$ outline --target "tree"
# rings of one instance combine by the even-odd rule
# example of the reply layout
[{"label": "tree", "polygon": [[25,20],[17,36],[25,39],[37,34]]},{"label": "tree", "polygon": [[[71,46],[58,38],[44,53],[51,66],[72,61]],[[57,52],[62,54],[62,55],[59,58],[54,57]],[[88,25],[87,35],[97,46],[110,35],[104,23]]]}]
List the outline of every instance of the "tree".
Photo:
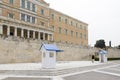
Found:
[{"label": "tree", "polygon": [[118,49],[120,49],[120,45],[118,45]]},{"label": "tree", "polygon": [[101,48],[106,48],[105,42],[102,38],[101,40],[96,41],[95,47],[99,48],[103,49]]}]

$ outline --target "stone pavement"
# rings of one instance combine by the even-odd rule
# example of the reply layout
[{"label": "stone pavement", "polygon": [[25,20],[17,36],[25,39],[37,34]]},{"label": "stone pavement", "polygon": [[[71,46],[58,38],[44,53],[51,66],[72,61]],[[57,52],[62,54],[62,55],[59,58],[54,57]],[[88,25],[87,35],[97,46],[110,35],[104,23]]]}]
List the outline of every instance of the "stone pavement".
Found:
[{"label": "stone pavement", "polygon": [[70,75],[72,74],[68,75],[66,75],[60,76],[64,79],[62,80],[120,80],[120,69],[119,71],[120,67],[120,61],[117,62],[109,63],[103,65],[99,65],[101,66],[96,68],[96,65],[95,67],[94,65],[95,68],[93,69],[91,69],[87,70],[87,69],[84,71],[77,73]]},{"label": "stone pavement", "polygon": [[5,80],[52,80],[49,78],[27,78],[15,77],[9,77],[11,78],[2,79]]},{"label": "stone pavement", "polygon": [[54,69],[48,70],[43,69],[35,70],[0,70],[0,79],[3,80],[119,80],[120,78],[120,61],[116,61],[114,62],[110,62],[102,64],[83,66],[81,68],[81,66],[65,68]]},{"label": "stone pavement", "polygon": [[90,72],[89,72],[81,74],[74,75],[72,76],[64,77],[64,80],[120,80],[120,77],[118,76],[116,76],[105,74],[92,71]]}]

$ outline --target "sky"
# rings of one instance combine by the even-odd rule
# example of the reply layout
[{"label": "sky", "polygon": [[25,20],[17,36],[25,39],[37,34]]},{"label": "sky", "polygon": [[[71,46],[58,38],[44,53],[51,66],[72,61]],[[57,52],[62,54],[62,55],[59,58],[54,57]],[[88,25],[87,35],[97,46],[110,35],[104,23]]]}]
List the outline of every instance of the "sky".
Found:
[{"label": "sky", "polygon": [[109,41],[111,41],[113,47],[119,45],[120,45],[120,0],[45,0],[46,2],[50,4],[50,8],[51,8],[63,13],[75,18],[88,24],[88,41],[90,46],[94,46],[94,45],[96,42],[96,40],[104,39],[106,43],[106,45],[109,45]]}]

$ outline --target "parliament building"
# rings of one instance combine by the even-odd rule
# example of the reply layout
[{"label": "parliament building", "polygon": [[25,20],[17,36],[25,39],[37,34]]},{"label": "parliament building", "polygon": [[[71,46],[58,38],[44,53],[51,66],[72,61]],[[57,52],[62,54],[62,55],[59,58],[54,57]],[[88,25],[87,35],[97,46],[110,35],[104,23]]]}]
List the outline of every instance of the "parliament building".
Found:
[{"label": "parliament building", "polygon": [[87,46],[88,44],[88,24],[79,20],[69,16],[65,14],[50,8],[48,3],[47,3],[43,0],[0,0],[0,35],[6,36],[10,36],[22,38],[27,39],[34,39],[46,41],[57,42],[72,44],[76,44],[84,46]]}]

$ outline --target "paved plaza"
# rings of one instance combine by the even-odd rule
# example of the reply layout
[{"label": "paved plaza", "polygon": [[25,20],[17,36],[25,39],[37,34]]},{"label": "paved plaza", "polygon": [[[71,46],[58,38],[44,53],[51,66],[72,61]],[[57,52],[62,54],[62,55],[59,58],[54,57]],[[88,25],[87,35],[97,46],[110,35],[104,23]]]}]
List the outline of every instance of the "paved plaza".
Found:
[{"label": "paved plaza", "polygon": [[[114,61],[106,63],[100,63],[98,62],[92,63],[89,61],[78,61],[76,62],[59,62],[57,65],[56,69],[47,70],[45,69],[41,69],[40,66],[42,64],[37,63],[33,63],[19,64],[1,64],[0,67],[0,80],[120,80],[120,61]],[[76,67],[75,65],[76,63]],[[19,65],[19,69],[18,67]]]}]

